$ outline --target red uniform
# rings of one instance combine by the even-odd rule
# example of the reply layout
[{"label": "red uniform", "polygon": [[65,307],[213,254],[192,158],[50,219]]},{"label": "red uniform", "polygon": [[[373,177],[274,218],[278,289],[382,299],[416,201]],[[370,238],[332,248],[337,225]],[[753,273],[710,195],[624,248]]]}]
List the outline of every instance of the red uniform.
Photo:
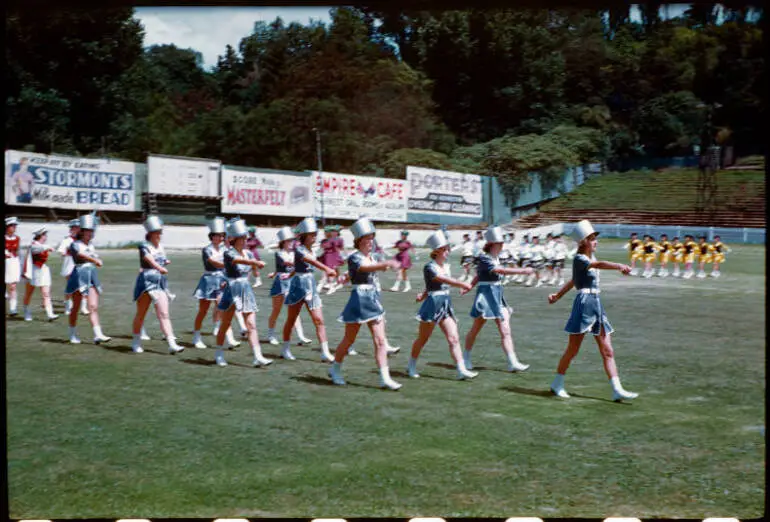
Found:
[{"label": "red uniform", "polygon": [[335,269],[343,264],[341,252],[344,247],[344,241],[338,237],[336,238],[326,238],[321,241],[321,247],[323,250],[320,261],[334,270]]},{"label": "red uniform", "polygon": [[396,254],[395,259],[401,263],[401,269],[409,269],[412,265],[411,257],[409,252],[412,247],[411,241],[403,240],[399,240],[394,246],[400,251]]},{"label": "red uniform", "polygon": [[9,236],[5,235],[5,245],[6,257],[18,257],[18,253],[20,246],[20,237],[17,235]]}]

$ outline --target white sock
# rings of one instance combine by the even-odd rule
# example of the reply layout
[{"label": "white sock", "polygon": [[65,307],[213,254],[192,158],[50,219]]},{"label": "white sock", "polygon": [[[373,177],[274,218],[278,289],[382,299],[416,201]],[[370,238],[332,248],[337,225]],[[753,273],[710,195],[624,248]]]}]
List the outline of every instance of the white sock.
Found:
[{"label": "white sock", "polygon": [[87,312],[88,310],[87,299],[85,298],[87,296],[84,296],[84,297],[81,301],[81,302],[80,306],[81,312]]},{"label": "white sock", "polygon": [[416,369],[417,359],[410,356],[409,358],[408,365],[408,371],[416,373]]},{"label": "white sock", "polygon": [[16,313],[17,309],[17,305],[18,301],[17,302],[17,297],[11,297],[9,306],[10,310],[12,313]]},{"label": "white sock", "polygon": [[304,333],[304,331],[299,317],[298,317],[295,323],[294,327],[297,334],[300,339],[304,339],[305,338]]},{"label": "white sock", "polygon": [[69,336],[72,337],[77,337],[77,328],[75,327],[70,326],[69,329]]},{"label": "white sock", "polygon": [[65,309],[65,314],[69,314],[71,312],[72,306],[72,300],[70,297],[69,299],[65,299],[64,303]]},{"label": "white sock", "polygon": [[389,368],[388,366],[384,366],[379,369],[381,378],[383,382],[388,382],[392,380],[390,375]]},{"label": "white sock", "polygon": [[228,328],[225,335],[226,340],[228,344],[235,344],[236,342],[232,329],[233,328]]},{"label": "white sock", "polygon": [[221,323],[221,321],[215,321],[214,323],[214,327],[212,331],[212,333],[214,336],[218,335],[218,333]]},{"label": "white sock", "polygon": [[506,356],[508,360],[509,366],[516,366],[520,364],[514,351],[510,352],[512,353],[506,353]]},{"label": "white sock", "polygon": [[44,306],[48,317],[53,317],[54,313],[53,310],[53,306],[51,302],[49,301],[47,302],[46,302]]},{"label": "white sock", "polygon": [[104,337],[104,335],[101,329],[100,325],[95,325],[93,328],[94,336],[97,337]]},{"label": "white sock", "polygon": [[29,306],[27,305],[23,305],[24,315],[27,315],[29,312]]},{"label": "white sock", "polygon": [[268,338],[272,338],[275,337],[275,329],[273,328],[268,328]]},{"label": "white sock", "polygon": [[336,374],[341,375],[342,371],[342,364],[344,363],[339,363],[335,361],[335,362],[332,363],[332,369]]},{"label": "white sock", "polygon": [[551,386],[554,389],[563,389],[564,387],[565,376],[562,374],[557,373]]},{"label": "white sock", "polygon": [[262,359],[262,355],[261,346],[259,342],[257,342],[257,343],[251,346],[252,350],[253,356],[256,359]]},{"label": "white sock", "polygon": [[610,379],[611,386],[613,390],[613,391],[618,392],[624,391],[620,381],[619,376],[615,376]]},{"label": "white sock", "polygon": [[241,331],[246,331],[247,329],[243,316],[244,315],[240,312],[235,312],[235,316],[238,322]]},{"label": "white sock", "polygon": [[141,344],[141,334],[133,334],[132,348],[133,347],[140,346]]},{"label": "white sock", "polygon": [[464,364],[466,365],[466,369],[469,365],[470,360],[471,362],[471,357],[472,351],[467,349],[463,351]]}]

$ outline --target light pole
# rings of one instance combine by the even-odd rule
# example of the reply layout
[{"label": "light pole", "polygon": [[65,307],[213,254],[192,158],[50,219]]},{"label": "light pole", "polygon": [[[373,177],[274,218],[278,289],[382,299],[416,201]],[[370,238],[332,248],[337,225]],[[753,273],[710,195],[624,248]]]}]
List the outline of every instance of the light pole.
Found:
[{"label": "light pole", "polygon": [[322,227],[325,227],[325,208],[324,204],[325,190],[323,182],[323,173],[321,149],[321,141],[320,132],[318,128],[314,127],[312,130],[315,132],[316,142],[316,149],[318,169],[318,178],[321,190],[321,211]]}]

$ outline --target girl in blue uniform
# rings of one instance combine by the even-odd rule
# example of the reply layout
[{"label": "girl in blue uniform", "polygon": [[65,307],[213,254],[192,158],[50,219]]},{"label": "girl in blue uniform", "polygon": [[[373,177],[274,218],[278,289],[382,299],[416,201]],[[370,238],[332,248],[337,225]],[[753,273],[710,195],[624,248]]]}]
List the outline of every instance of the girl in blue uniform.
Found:
[{"label": "girl in blue uniform", "polygon": [[144,224],[146,232],[145,241],[138,246],[139,251],[140,271],[136,280],[133,297],[136,304],[136,313],[133,322],[133,336],[132,349],[134,353],[142,353],[141,339],[144,320],[150,306],[153,302],[161,329],[168,343],[169,351],[172,355],[185,349],[177,344],[170,318],[170,301],[176,297],[169,291],[167,275],[168,271],[165,267],[171,263],[167,257],[160,241],[162,233],[162,223],[158,216],[149,216]]},{"label": "girl in blue uniform", "polygon": [[460,343],[456,317],[449,292],[449,286],[454,286],[467,291],[471,288],[470,284],[459,280],[453,279],[446,272],[446,262],[450,252],[450,246],[446,237],[442,231],[437,231],[428,237],[427,244],[432,251],[430,255],[432,260],[424,266],[425,291],[418,295],[418,301],[424,301],[416,317],[420,324],[418,337],[414,342],[407,370],[408,375],[413,378],[419,378],[416,366],[421,351],[438,323],[449,344],[450,353],[457,366],[457,379],[468,379],[478,376],[476,372],[469,371],[465,366]]},{"label": "girl in blue uniform", "polygon": [[249,281],[249,275],[254,268],[259,269],[264,268],[265,263],[256,259],[253,253],[246,248],[247,227],[244,221],[240,219],[234,219],[229,222],[228,231],[232,246],[225,251],[223,256],[224,270],[227,280],[227,284],[222,297],[217,306],[222,313],[222,321],[217,336],[217,348],[215,359],[217,366],[228,366],[224,356],[224,345],[226,332],[230,327],[235,311],[242,313],[247,330],[247,336],[252,349],[254,366],[267,366],[273,362],[262,355],[256,324],[257,300],[252,286]]},{"label": "girl in blue uniform", "polygon": [[556,293],[548,296],[549,305],[555,303],[574,286],[577,292],[565,330],[569,335],[568,345],[559,363],[556,376],[551,386],[551,391],[559,397],[570,398],[564,387],[564,376],[572,360],[577,354],[586,333],[591,332],[596,340],[613,393],[612,397],[614,401],[637,398],[638,394],[624,390],[619,379],[610,337],[613,329],[608,320],[599,297],[599,269],[617,270],[626,276],[632,272],[631,266],[622,264],[596,260],[594,254],[598,243],[597,238],[598,234],[587,219],[576,224],[573,235],[578,244],[578,252],[573,261],[573,278]]},{"label": "girl in blue uniform", "polygon": [[296,360],[290,349],[291,332],[304,304],[307,308],[316,328],[318,338],[321,343],[322,360],[326,362],[333,362],[333,357],[329,349],[326,331],[322,311],[322,303],[318,293],[313,275],[314,266],[330,277],[336,277],[336,271],[318,261],[312,253],[318,230],[316,222],[313,218],[305,218],[297,228],[298,240],[294,253],[294,268],[290,282],[289,290],[284,302],[288,307],[287,317],[283,330],[283,347],[281,355],[286,360]]},{"label": "girl in blue uniform", "polygon": [[78,314],[83,298],[87,301],[89,312],[89,319],[92,325],[94,333],[94,342],[98,344],[112,339],[102,333],[98,313],[99,297],[102,291],[96,268],[101,267],[103,263],[96,252],[92,242],[96,225],[96,216],[92,214],[80,216],[80,228],[75,241],[69,246],[69,251],[74,263],[73,271],[67,281],[65,293],[66,298],[72,298],[73,304],[69,316],[69,342],[73,344],[80,344],[76,329]]},{"label": "girl in blue uniform", "polygon": [[328,373],[335,385],[345,385],[342,375],[342,364],[359,331],[362,324],[367,324],[372,335],[375,349],[375,357],[380,373],[382,387],[397,391],[402,386],[392,379],[389,372],[387,347],[385,339],[384,322],[385,311],[382,305],[380,293],[378,289],[376,272],[401,268],[401,263],[396,260],[376,262],[373,257],[373,244],[376,230],[368,218],[361,218],[350,227],[354,237],[354,246],[357,250],[350,255],[347,260],[352,288],[348,302],[339,318],[345,325],[345,334],[336,351],[333,364]]},{"label": "girl in blue uniform", "polygon": [[502,281],[504,275],[532,274],[536,271],[530,267],[524,268],[502,267],[498,257],[504,244],[502,229],[498,227],[489,227],[485,234],[484,253],[478,256],[477,274],[470,286],[479,285],[470,314],[474,321],[465,339],[465,350],[464,355],[466,368],[472,371],[471,352],[478,334],[489,319],[494,319],[497,324],[501,337],[503,350],[508,360],[508,371],[523,371],[530,367],[518,361],[510,328],[509,318],[512,311],[508,305],[503,294]]},{"label": "girl in blue uniform", "polygon": [[[202,249],[202,259],[204,271],[193,294],[198,301],[198,312],[195,319],[192,344],[197,348],[205,349],[206,345],[202,340],[201,333],[202,325],[212,302],[220,303],[227,281],[224,271],[224,262],[223,258],[225,250],[224,242],[226,235],[224,217],[216,217],[208,224],[210,232],[208,236],[211,243]],[[229,347],[237,347],[240,343],[235,340],[231,327],[226,332],[226,339]],[[215,305],[213,315],[215,326],[214,336],[218,331],[221,320],[221,312]]]},{"label": "girl in blue uniform", "polygon": [[[290,278],[294,264],[294,254],[293,250],[294,236],[291,228],[287,226],[280,229],[277,233],[277,249],[275,253],[275,271],[267,277],[275,278],[270,291],[270,296],[272,300],[272,311],[268,321],[268,341],[273,345],[280,344],[275,334],[275,327],[286,296],[289,292]],[[301,344],[310,344],[312,341],[304,336],[301,320],[298,316],[294,327]]]}]

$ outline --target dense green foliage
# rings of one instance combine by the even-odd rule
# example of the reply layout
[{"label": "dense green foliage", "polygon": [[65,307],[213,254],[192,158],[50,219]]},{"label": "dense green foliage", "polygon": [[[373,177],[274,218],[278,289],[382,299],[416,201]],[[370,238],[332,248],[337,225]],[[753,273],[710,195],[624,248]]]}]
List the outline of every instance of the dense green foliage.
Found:
[{"label": "dense green foliage", "polygon": [[199,52],[167,45],[142,48],[143,30],[130,9],[47,12],[16,11],[9,14],[6,57],[8,62],[6,148],[89,155],[105,153],[142,162],[148,152],[219,158],[229,164],[299,170],[316,168],[315,128],[321,129],[324,170],[403,177],[406,163],[499,176],[510,194],[516,193],[532,170],[542,171],[546,182],[571,165],[646,155],[659,157],[687,154],[712,139],[735,145],[737,154],[761,152],[764,72],[760,11],[728,10],[717,24],[716,5],[698,4],[679,18],[662,20],[654,3],[642,10],[642,23],[631,22],[627,8],[604,11],[504,9],[430,12],[357,8],[332,8],[330,24],[257,23],[236,49],[227,47],[212,70],[204,70]]}]

